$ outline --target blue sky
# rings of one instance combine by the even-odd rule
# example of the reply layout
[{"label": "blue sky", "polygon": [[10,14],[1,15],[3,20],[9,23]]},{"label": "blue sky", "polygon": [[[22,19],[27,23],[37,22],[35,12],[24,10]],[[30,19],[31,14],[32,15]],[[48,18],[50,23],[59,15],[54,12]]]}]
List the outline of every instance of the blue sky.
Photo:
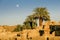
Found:
[{"label": "blue sky", "polygon": [[[59,12],[60,8],[60,0],[0,0],[0,25],[10,25],[23,24],[24,21],[27,16],[32,14],[33,10],[34,9],[38,7],[46,7],[50,13],[51,19],[51,20],[60,21],[60,10]],[[19,7],[16,6],[18,3]]]}]

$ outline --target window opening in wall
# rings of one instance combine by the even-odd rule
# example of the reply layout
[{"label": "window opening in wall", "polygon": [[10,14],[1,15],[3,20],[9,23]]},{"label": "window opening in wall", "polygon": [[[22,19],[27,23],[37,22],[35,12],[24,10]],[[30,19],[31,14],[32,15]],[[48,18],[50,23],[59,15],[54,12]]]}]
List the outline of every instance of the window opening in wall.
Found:
[{"label": "window opening in wall", "polygon": [[17,38],[14,39],[17,40]]},{"label": "window opening in wall", "polygon": [[50,34],[52,34],[55,30],[55,26],[51,25],[50,26]]},{"label": "window opening in wall", "polygon": [[18,37],[20,37],[20,34],[17,34]]},{"label": "window opening in wall", "polygon": [[48,40],[49,40],[48,36],[47,39]]},{"label": "window opening in wall", "polygon": [[44,32],[44,30],[39,30],[40,36],[43,36]]},{"label": "window opening in wall", "polygon": [[50,25],[50,34],[52,34],[55,30],[55,36],[60,36],[60,25]]},{"label": "window opening in wall", "polygon": [[60,25],[56,25],[55,30],[56,28],[55,32],[55,36],[60,36]]}]

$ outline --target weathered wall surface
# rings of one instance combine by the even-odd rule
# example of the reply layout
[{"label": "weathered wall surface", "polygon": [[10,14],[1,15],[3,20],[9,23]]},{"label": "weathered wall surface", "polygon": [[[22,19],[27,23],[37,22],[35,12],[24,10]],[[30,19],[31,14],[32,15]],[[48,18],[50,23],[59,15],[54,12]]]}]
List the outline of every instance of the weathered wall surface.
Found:
[{"label": "weathered wall surface", "polygon": [[[24,31],[18,32],[10,32],[15,28],[17,27],[15,26],[16,27],[12,26],[14,27],[10,27],[4,26],[5,27],[0,26],[0,40],[60,40],[60,37],[56,36],[55,37],[55,33],[54,31],[51,35],[50,32],[49,24],[50,25],[60,25],[60,22],[56,23],[58,22],[50,21],[52,22],[49,21],[44,23],[45,25],[43,29],[43,26],[40,26],[34,29],[22,30]],[[41,37],[40,34],[42,34],[38,31],[43,30],[44,30],[44,33]],[[7,31],[8,30],[10,31]]]}]

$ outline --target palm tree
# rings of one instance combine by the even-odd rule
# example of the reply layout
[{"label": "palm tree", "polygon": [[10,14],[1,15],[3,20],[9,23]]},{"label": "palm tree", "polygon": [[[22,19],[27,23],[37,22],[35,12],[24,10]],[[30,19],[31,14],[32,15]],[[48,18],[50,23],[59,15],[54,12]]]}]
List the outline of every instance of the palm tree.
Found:
[{"label": "palm tree", "polygon": [[44,19],[45,21],[50,20],[49,12],[48,12],[46,8],[37,8],[35,9],[33,14],[28,16],[25,21],[24,24],[25,26],[26,24],[26,27],[30,28],[31,26],[31,28],[36,26],[37,25],[35,21],[37,21],[34,19],[39,19],[39,26],[41,26],[43,22]]},{"label": "palm tree", "polygon": [[36,8],[34,11],[33,18],[35,19],[39,19],[39,26],[41,26],[43,22],[43,20],[48,21],[46,20],[50,20],[49,12],[48,12],[46,8]]},{"label": "palm tree", "polygon": [[31,29],[35,28],[36,24],[37,25],[35,21],[34,20],[32,15],[29,15],[26,19],[24,23],[26,25],[27,29]]}]

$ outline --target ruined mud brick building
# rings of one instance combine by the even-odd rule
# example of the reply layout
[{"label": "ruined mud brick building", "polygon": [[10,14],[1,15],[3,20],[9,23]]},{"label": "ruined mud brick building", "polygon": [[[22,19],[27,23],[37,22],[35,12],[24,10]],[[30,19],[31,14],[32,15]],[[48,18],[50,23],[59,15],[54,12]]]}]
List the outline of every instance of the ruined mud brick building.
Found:
[{"label": "ruined mud brick building", "polygon": [[[17,28],[14,25],[13,28],[10,27],[8,28],[7,26],[4,26],[4,27],[0,26],[0,40],[60,40],[60,22],[55,22],[55,21],[46,21],[44,24],[44,25],[35,28],[35,29],[25,29],[25,30],[19,32],[11,32],[14,28]],[[9,28],[11,28],[9,29]],[[8,31],[9,30],[9,31]]]}]

